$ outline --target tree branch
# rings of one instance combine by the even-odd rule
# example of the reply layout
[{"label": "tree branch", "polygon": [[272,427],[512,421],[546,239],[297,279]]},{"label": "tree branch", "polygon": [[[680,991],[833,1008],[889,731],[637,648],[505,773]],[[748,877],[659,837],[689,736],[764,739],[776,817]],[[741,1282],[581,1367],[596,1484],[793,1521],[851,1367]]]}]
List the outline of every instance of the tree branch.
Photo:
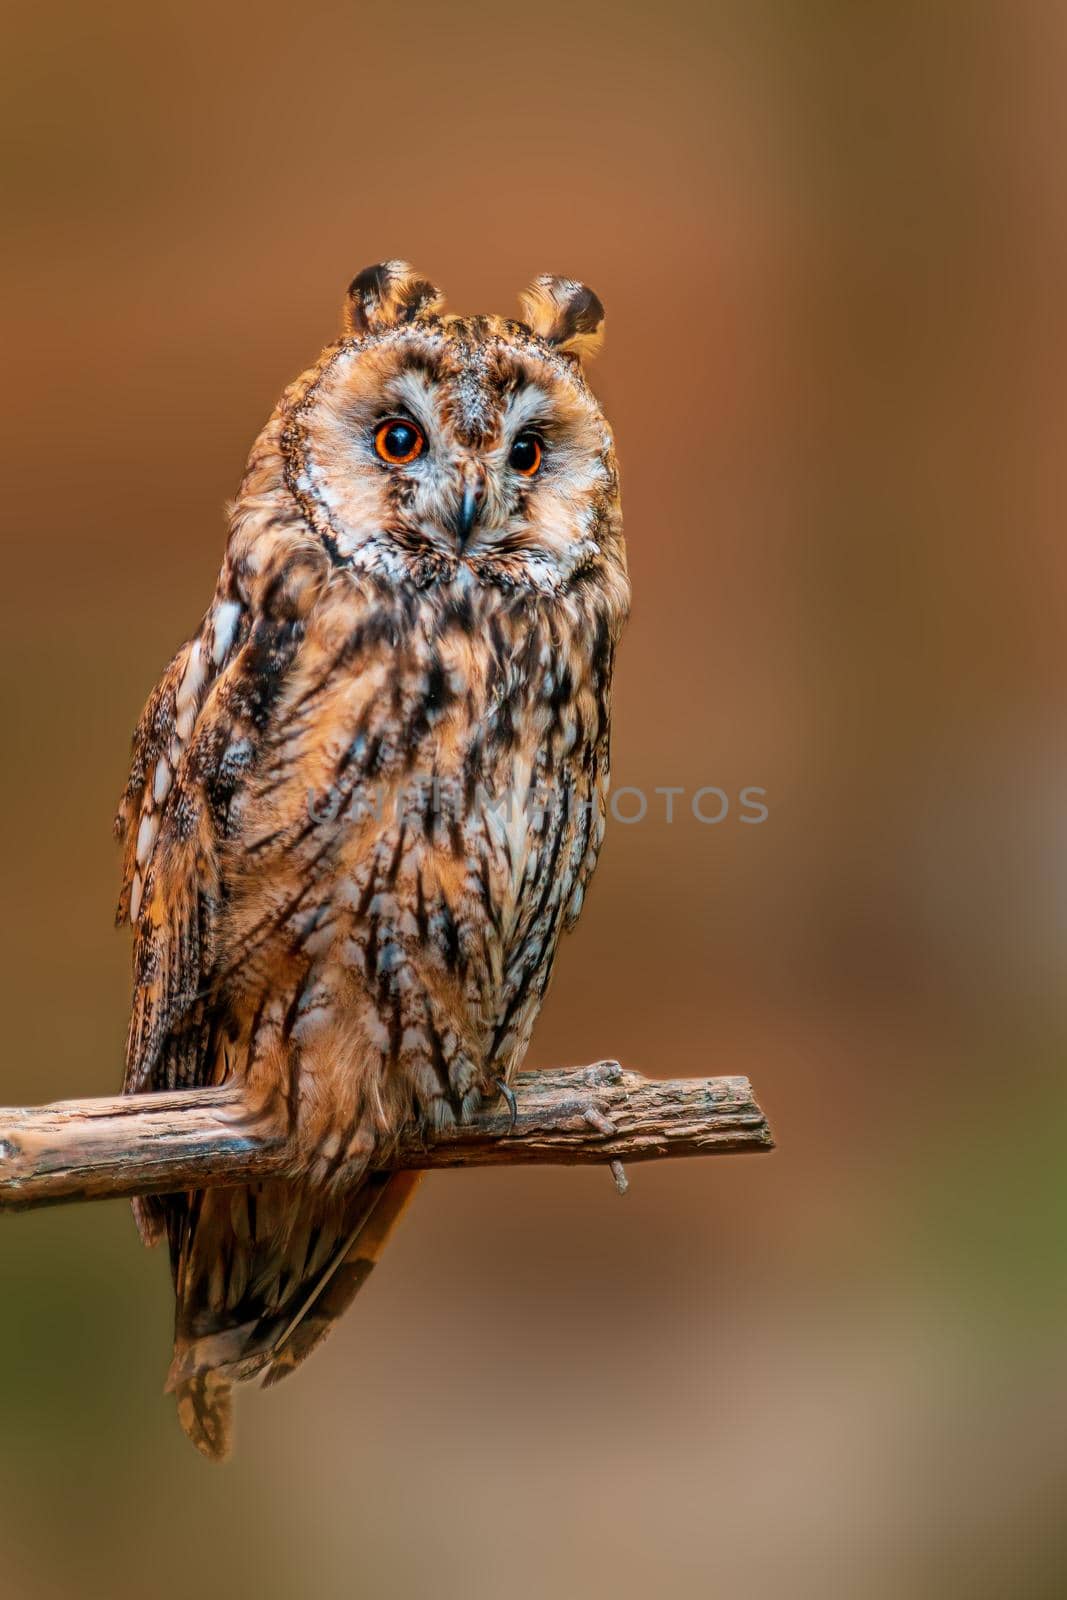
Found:
[{"label": "tree branch", "polygon": [[[167,1093],[58,1102],[44,1107],[0,1109],[0,1211],[56,1203],[232,1185],[285,1172],[292,1166],[287,1129],[248,1108],[237,1086],[224,1086]],[[425,1141],[412,1131],[380,1164],[393,1170],[506,1164],[610,1164],[621,1190],[626,1184],[620,1164],[662,1157],[767,1150],[774,1145],[768,1125],[745,1077],[656,1081],[628,1072],[612,1061],[586,1067],[527,1073],[513,1081],[517,1110],[514,1125],[503,1099],[483,1109],[470,1124],[446,1129]]]}]

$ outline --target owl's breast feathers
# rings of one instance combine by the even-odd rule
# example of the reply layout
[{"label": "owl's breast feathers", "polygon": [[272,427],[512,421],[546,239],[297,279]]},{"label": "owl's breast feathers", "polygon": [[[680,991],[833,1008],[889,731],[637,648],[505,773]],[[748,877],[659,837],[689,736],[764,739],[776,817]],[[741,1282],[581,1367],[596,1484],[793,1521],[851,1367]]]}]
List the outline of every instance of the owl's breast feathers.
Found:
[{"label": "owl's breast feathers", "polygon": [[340,1179],[417,1112],[438,1125],[471,1110],[492,1082],[518,1065],[547,986],[560,929],[576,917],[602,839],[608,772],[610,686],[622,590],[591,575],[552,596],[477,584],[467,573],[418,589],[324,567],[302,549],[259,582],[259,604],[242,605],[231,574],[196,639],[175,659],[145,711],[121,822],[127,842],[123,903],[136,929],[136,989],[128,1052],[128,1087],[169,1086],[242,1074],[255,1094],[287,1102],[311,1176]]}]

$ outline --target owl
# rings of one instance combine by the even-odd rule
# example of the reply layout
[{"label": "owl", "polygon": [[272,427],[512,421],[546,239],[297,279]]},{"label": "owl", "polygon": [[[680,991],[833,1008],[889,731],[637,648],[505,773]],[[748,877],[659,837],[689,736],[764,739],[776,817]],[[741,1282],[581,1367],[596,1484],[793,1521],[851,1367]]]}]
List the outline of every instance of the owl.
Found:
[{"label": "owl", "polygon": [[212,604],[149,698],[133,741],[132,768],[116,822],[125,857],[118,918],[133,925],[134,990],[126,1053],[126,1092],[238,1083],[258,1116],[284,1118],[292,1159],[279,1179],[137,1202],[144,1241],[168,1240],[177,1306],[169,1382],[184,1431],[209,1459],[229,1453],[234,1382],[284,1378],[317,1346],[363,1283],[417,1180],[370,1168],[412,1124],[438,1131],[504,1093],[526,1050],[563,931],[577,921],[605,830],[613,661],[629,603],[614,437],[583,371],[602,338],[603,307],[586,286],[545,275],[521,299],[523,320],[445,315],[439,290],[401,261],[363,270],[347,291],[342,335],[288,389],[254,445],[230,518],[226,552]]}]

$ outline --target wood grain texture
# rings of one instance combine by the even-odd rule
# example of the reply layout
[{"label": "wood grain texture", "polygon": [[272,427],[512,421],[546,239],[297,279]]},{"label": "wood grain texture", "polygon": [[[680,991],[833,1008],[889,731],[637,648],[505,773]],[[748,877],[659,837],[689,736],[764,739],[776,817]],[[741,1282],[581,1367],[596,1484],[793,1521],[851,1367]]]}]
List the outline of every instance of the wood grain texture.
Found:
[{"label": "wood grain texture", "polygon": [[[22,1209],[46,1204],[227,1186],[286,1171],[290,1158],[286,1131],[275,1122],[248,1109],[238,1088],[224,1087],[58,1102],[42,1107],[0,1109],[0,1210]],[[651,1081],[612,1062],[601,1062],[590,1066],[528,1073],[514,1079],[517,1113],[514,1123],[502,1099],[484,1109],[471,1123],[446,1129],[428,1141],[410,1133],[380,1162],[390,1169],[424,1169],[505,1164],[613,1164],[672,1157],[768,1150],[774,1146],[769,1126],[744,1076]]]}]

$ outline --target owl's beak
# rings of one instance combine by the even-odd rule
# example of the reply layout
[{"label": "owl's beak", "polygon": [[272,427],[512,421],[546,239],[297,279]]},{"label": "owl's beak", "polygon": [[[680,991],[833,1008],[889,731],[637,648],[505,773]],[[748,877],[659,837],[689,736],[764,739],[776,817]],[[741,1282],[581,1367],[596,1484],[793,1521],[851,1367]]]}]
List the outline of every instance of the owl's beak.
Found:
[{"label": "owl's beak", "polygon": [[455,530],[461,549],[466,545],[476,522],[485,492],[485,480],[484,469],[480,469],[466,478],[461,501],[455,520]]}]

